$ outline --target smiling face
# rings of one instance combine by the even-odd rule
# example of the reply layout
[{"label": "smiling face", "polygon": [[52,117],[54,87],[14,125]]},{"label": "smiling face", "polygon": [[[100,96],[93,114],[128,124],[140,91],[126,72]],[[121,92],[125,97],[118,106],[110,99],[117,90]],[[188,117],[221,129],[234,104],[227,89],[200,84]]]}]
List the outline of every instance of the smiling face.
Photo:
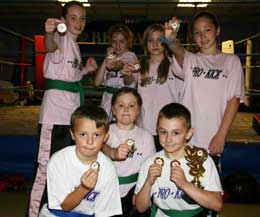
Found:
[{"label": "smiling face", "polygon": [[140,111],[137,98],[131,93],[122,93],[122,94],[118,96],[112,108],[113,113],[116,119],[118,127],[122,129],[130,129],[134,126],[135,122],[138,118]]},{"label": "smiling face", "polygon": [[185,122],[184,118],[174,117],[176,118],[171,118],[169,119],[165,117],[161,117],[158,122],[158,131],[159,139],[160,143],[164,150],[167,156],[171,159],[178,159],[184,156],[185,151],[186,141],[190,139],[192,135],[192,129],[188,129]]},{"label": "smiling face", "polygon": [[86,118],[80,118],[76,119],[74,124],[73,131],[71,131],[71,134],[74,141],[75,139],[76,149],[76,153],[78,157],[81,161],[85,163],[89,163],[97,159],[98,152],[101,150],[103,144],[106,140],[108,136],[104,126],[97,128],[96,126],[96,122],[93,120]]},{"label": "smiling face", "polygon": [[118,32],[117,32],[113,34],[111,40],[111,45],[114,49],[114,51],[116,54],[117,55],[121,55],[127,51],[128,51],[128,42],[124,35],[122,33]]},{"label": "smiling face", "polygon": [[215,54],[217,50],[217,38],[219,35],[220,29],[209,19],[205,17],[200,17],[194,22],[193,29],[192,33],[194,42],[196,43],[202,53],[208,53]]},{"label": "smiling face", "polygon": [[84,8],[77,5],[72,5],[74,6],[69,7],[67,13],[65,17],[65,22],[67,26],[69,32],[77,36],[81,34],[85,27],[86,23],[86,12]]}]

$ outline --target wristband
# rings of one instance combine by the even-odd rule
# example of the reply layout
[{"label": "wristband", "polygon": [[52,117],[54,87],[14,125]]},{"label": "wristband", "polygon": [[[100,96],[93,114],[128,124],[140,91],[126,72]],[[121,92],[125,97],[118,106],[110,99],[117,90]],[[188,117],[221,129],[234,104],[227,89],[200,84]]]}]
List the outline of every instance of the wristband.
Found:
[{"label": "wristband", "polygon": [[165,37],[161,37],[161,39],[160,39],[162,43],[166,44],[170,46],[174,45],[176,43],[176,39],[175,38],[171,41],[168,41]]}]

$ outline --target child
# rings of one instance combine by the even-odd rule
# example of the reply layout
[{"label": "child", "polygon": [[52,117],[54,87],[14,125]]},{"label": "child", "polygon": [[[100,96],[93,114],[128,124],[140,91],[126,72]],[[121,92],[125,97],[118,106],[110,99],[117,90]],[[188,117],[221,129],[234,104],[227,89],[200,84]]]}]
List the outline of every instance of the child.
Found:
[{"label": "child", "polygon": [[104,142],[107,141],[109,124],[106,112],[102,108],[92,105],[84,105],[75,110],[71,118],[71,133],[76,145],[66,147],[53,155],[48,164],[47,173],[48,201],[48,205],[44,206],[40,213],[40,217],[57,216],[81,216],[91,216],[100,217],[117,215],[122,213],[117,175],[111,160],[100,151]]},{"label": "child", "polygon": [[207,12],[201,12],[195,16],[190,26],[190,30],[191,42],[196,44],[199,50],[199,53],[192,53],[183,48],[178,40],[176,41],[177,32],[179,28],[171,28],[171,24],[180,22],[175,18],[165,24],[165,37],[169,47],[172,51],[177,61],[173,61],[174,71],[177,75],[184,79],[184,86],[180,102],[190,110],[192,118],[192,122],[195,130],[191,143],[197,146],[204,147],[213,157],[223,153],[226,136],[238,110],[239,104],[243,101],[244,95],[244,83],[243,72],[240,60],[236,55],[222,53],[218,47],[217,43],[217,39],[220,33],[220,28],[215,16]]},{"label": "child", "polygon": [[130,73],[126,73],[122,70],[125,63],[130,63],[137,64],[138,60],[137,56],[131,51],[133,42],[133,34],[130,29],[126,26],[122,24],[118,24],[111,26],[108,32],[111,42],[111,47],[107,51],[107,55],[97,73],[95,79],[95,85],[99,86],[102,84],[106,86],[106,90],[103,94],[101,105],[106,111],[110,117],[110,120],[112,115],[111,110],[111,99],[114,92],[119,88],[126,86],[135,87],[137,82],[137,75]]},{"label": "child", "polygon": [[134,193],[134,189],[136,182],[141,163],[149,156],[155,152],[154,142],[151,134],[144,129],[139,127],[136,125],[142,106],[142,100],[136,89],[127,87],[123,87],[114,94],[112,98],[112,110],[117,122],[110,125],[109,134],[109,138],[106,145],[103,146],[103,150],[114,162],[119,178],[120,192],[124,217],[135,215],[139,216],[138,213],[134,211],[133,197]]},{"label": "child", "polygon": [[191,139],[193,132],[191,125],[191,120],[190,113],[182,104],[172,103],[163,107],[159,113],[158,122],[158,127],[159,141],[164,149],[149,157],[142,165],[139,175],[135,191],[136,195],[136,207],[141,213],[150,207],[152,197],[152,216],[198,216],[209,216],[204,209],[211,209],[216,211],[220,211],[222,207],[222,199],[221,194],[223,193],[219,177],[213,161],[208,155],[206,149],[198,148],[185,143]]},{"label": "child", "polygon": [[[63,17],[60,19],[48,18],[45,24],[45,46],[47,53],[44,62],[44,76],[46,79],[46,87],[40,111],[40,117],[39,121],[40,127],[40,135],[38,159],[38,169],[31,194],[30,203],[30,217],[37,217],[39,209],[42,203],[42,196],[44,191],[46,180],[46,167],[50,155],[59,150],[73,143],[69,132],[70,118],[73,111],[83,102],[84,96],[81,88],[80,81],[87,72],[95,71],[97,67],[95,60],[91,58],[88,59],[85,67],[82,66],[79,47],[76,43],[77,38],[84,29],[86,22],[86,14],[85,9],[81,3],[74,1],[70,1],[63,8]],[[57,25],[62,23],[66,24],[67,31],[61,34],[56,31]]]},{"label": "child", "polygon": [[144,102],[143,109],[142,119],[144,128],[150,131],[154,137],[157,150],[161,149],[161,148],[158,142],[158,138],[156,130],[157,121],[157,117],[160,110],[163,106],[171,102],[177,102],[179,97],[179,93],[183,82],[179,79],[174,76],[170,67],[170,61],[167,48],[161,42],[161,38],[164,34],[164,29],[163,25],[159,24],[152,24],[144,31],[143,38],[143,44],[145,52],[145,57],[141,60],[140,76],[138,80],[138,90]]}]

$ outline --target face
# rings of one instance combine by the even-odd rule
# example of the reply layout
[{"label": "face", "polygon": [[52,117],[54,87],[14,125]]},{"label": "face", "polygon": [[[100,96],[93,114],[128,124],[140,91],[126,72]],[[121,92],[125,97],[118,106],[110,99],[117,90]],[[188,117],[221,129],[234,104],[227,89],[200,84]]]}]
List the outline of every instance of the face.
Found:
[{"label": "face", "polygon": [[200,18],[198,18],[194,24],[193,33],[193,38],[195,42],[198,46],[202,52],[209,53],[206,51],[212,51],[214,52],[217,48],[217,37],[219,34],[219,28],[216,28],[215,26],[210,19],[202,17]]},{"label": "face", "polygon": [[75,35],[79,36],[84,29],[86,24],[86,14],[85,9],[77,5],[71,6],[73,7],[68,8],[68,11],[66,15],[65,21],[69,32]]},{"label": "face", "polygon": [[127,129],[132,128],[139,115],[139,107],[138,102],[135,96],[131,93],[125,93],[123,94],[118,96],[112,108],[113,113],[117,121],[117,125],[123,129]]},{"label": "face", "polygon": [[82,162],[90,162],[94,160],[96,160],[98,153],[102,147],[102,146],[104,142],[107,138],[107,132],[106,132],[104,127],[97,128],[96,125],[96,121],[85,118],[80,118],[76,120],[75,121],[74,132],[71,132],[72,137],[76,144],[76,151],[77,155]]},{"label": "face", "polygon": [[168,156],[173,158],[174,159],[179,158],[184,156],[184,150],[186,145],[186,141],[191,138],[192,134],[192,130],[191,129],[187,129],[184,119],[180,118],[174,118],[168,119],[164,117],[161,117],[158,123],[158,128],[159,140],[161,145],[164,149],[166,153]]},{"label": "face", "polygon": [[164,47],[162,45],[161,40],[160,40],[163,35],[163,33],[159,31],[153,31],[155,32],[151,32],[151,34],[149,36],[147,43],[147,49],[150,55],[159,55],[163,54],[164,50]]},{"label": "face", "polygon": [[118,55],[120,55],[127,51],[128,51],[128,44],[127,40],[122,33],[114,33],[112,36],[111,42],[111,46],[114,48],[114,52]]}]

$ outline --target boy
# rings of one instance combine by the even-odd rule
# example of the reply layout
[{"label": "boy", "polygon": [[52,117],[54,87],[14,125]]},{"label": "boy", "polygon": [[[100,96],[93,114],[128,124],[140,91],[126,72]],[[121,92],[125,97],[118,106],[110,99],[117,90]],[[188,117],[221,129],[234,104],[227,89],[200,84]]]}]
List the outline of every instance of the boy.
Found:
[{"label": "boy", "polygon": [[222,207],[222,189],[217,170],[212,160],[208,155],[206,150],[185,144],[191,139],[193,132],[191,125],[191,120],[190,113],[182,104],[172,103],[163,107],[159,113],[158,122],[158,128],[159,140],[163,150],[149,157],[143,164],[140,170],[135,192],[136,194],[136,207],[141,213],[150,207],[151,196],[152,198],[152,216],[192,216],[199,215],[207,216],[209,211],[203,208],[220,211]]},{"label": "boy", "polygon": [[100,151],[104,142],[107,141],[109,124],[107,114],[102,108],[92,105],[84,105],[75,110],[71,118],[71,136],[77,145],[67,147],[55,153],[48,164],[47,171],[48,206],[46,204],[41,211],[40,217],[53,216],[66,216],[72,214],[71,216],[90,216],[101,217],[117,215],[122,213],[120,198],[118,179],[111,160]]}]

